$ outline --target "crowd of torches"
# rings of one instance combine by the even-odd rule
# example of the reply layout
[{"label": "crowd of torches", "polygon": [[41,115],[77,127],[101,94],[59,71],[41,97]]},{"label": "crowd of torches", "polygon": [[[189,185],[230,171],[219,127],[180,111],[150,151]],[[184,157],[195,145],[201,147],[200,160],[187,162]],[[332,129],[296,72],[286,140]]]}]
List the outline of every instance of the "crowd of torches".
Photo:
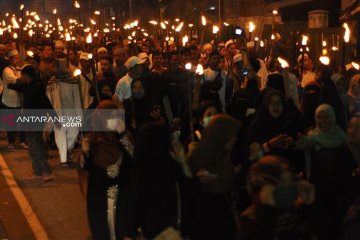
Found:
[{"label": "crowd of torches", "polygon": [[[109,22],[99,24],[101,11],[95,11],[92,17],[88,18],[87,24],[82,23],[80,5],[76,0],[73,5],[77,11],[77,19],[71,18],[67,21],[61,19],[57,9],[52,10],[52,19],[42,19],[37,12],[26,10],[24,4],[20,4],[20,15],[5,13],[5,19],[1,20],[0,33],[0,41],[11,41],[22,42],[25,40],[32,41],[45,38],[52,41],[60,39],[66,42],[68,46],[73,45],[78,36],[84,37],[85,41],[92,49],[99,46],[91,46],[94,40],[109,33],[114,32],[134,43],[141,38],[145,38],[151,35],[164,42],[165,50],[169,50],[169,42],[175,42],[179,48],[187,45],[191,38],[197,36],[201,44],[204,44],[206,36],[210,36],[215,50],[221,40],[227,40],[234,37],[232,30],[235,26],[225,22],[214,24],[210,26],[209,22],[204,15],[200,17],[198,27],[193,23],[186,23],[178,18],[171,20],[164,20],[160,21],[152,20],[141,25],[138,19],[123,25],[123,27],[117,26],[115,17],[111,17]],[[275,19],[273,22],[273,30],[270,39],[261,39],[253,33],[256,28],[255,23],[251,21],[246,24],[247,34],[243,28],[245,41],[253,41],[255,46],[255,51],[267,54],[263,58],[268,58],[272,47],[276,39],[275,24]],[[331,61],[330,51],[334,52],[339,51],[339,36],[332,35],[332,46],[322,37],[322,53],[318,61],[328,66]],[[345,66],[346,52],[349,44],[351,33],[348,24],[344,23],[343,28],[345,29],[342,50],[342,55],[341,64]],[[299,47],[299,53],[303,56],[310,51],[308,43],[310,38],[306,35],[302,35],[301,42],[297,43]],[[275,9],[273,12],[274,19],[278,13]],[[358,68],[358,63],[352,64]]]}]

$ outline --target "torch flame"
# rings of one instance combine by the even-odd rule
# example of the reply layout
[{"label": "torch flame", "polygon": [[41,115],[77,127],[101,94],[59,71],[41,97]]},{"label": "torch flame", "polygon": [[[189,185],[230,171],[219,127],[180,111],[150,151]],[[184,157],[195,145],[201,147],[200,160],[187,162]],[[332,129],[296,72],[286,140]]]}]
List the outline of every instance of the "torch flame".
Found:
[{"label": "torch flame", "polygon": [[324,55],[320,57],[319,60],[323,65],[329,65],[330,63],[330,58],[328,56],[324,56]]},{"label": "torch flame", "polygon": [[12,17],[12,21],[11,19],[12,23],[14,29],[19,29],[20,27],[18,23],[19,22],[17,22],[15,17]]},{"label": "torch flame", "polygon": [[227,28],[229,25],[229,23],[225,22],[223,23]]},{"label": "torch flame", "polygon": [[57,14],[57,9],[54,9],[52,13],[55,14]]},{"label": "torch flame", "polygon": [[73,76],[75,77],[80,76],[82,72],[81,71],[80,69],[75,69],[74,73],[73,71]]},{"label": "torch flame", "polygon": [[32,37],[34,33],[32,29],[30,29],[28,33],[30,37]]},{"label": "torch flame", "polygon": [[184,24],[182,21],[176,28],[175,30],[176,32],[180,32]]},{"label": "torch flame", "polygon": [[206,26],[207,22],[205,16],[202,16],[201,19],[202,21],[202,25],[205,26]]},{"label": "torch flame", "polygon": [[35,56],[34,55],[33,51],[29,51],[31,50],[27,51],[27,56],[31,57]]},{"label": "torch flame", "polygon": [[260,43],[260,47],[264,47],[265,45],[263,41],[261,39]]},{"label": "torch flame", "polygon": [[359,64],[355,62],[351,62],[351,65],[357,70],[359,70],[360,69],[360,65]]},{"label": "torch flame", "polygon": [[166,26],[164,22],[161,22],[160,24],[162,29],[166,29]]},{"label": "torch flame", "polygon": [[255,26],[256,27],[254,23],[250,21],[249,24],[249,32],[251,33],[255,30]]},{"label": "torch flame", "polygon": [[69,32],[66,32],[65,35],[65,40],[67,41],[71,41],[71,37]]},{"label": "torch flame", "polygon": [[283,67],[284,69],[289,67],[289,66],[288,62],[284,59],[280,57],[278,57],[278,60],[281,65],[282,69]]},{"label": "torch flame", "polygon": [[306,46],[308,41],[308,37],[305,35],[303,35],[302,40],[302,45],[305,46]]},{"label": "torch flame", "polygon": [[196,74],[201,75],[203,75],[203,66],[200,64],[198,64],[196,70]]},{"label": "torch flame", "polygon": [[273,33],[271,36],[271,40],[275,40],[275,35]]},{"label": "torch flame", "polygon": [[185,68],[185,69],[190,70],[191,70],[192,66],[192,64],[190,63],[186,63]]},{"label": "torch flame", "polygon": [[350,29],[347,23],[344,23],[343,26],[344,30],[345,28],[344,40],[347,44],[350,40],[350,37],[351,33]]},{"label": "torch flame", "polygon": [[89,33],[86,38],[86,43],[91,44],[92,42],[92,37],[91,33]]},{"label": "torch flame", "polygon": [[152,19],[149,23],[153,25],[157,25],[159,23],[157,21],[153,20]]},{"label": "torch flame", "polygon": [[79,8],[78,9],[80,8],[80,3],[79,5],[78,1],[75,1],[75,8]]},{"label": "torch flame", "polygon": [[217,34],[219,31],[219,27],[215,25],[213,27],[213,34]]},{"label": "torch flame", "polygon": [[185,35],[182,39],[183,46],[185,46],[189,39],[187,35]]},{"label": "torch flame", "polygon": [[100,15],[100,11],[95,11],[94,14],[96,15]]},{"label": "torch flame", "polygon": [[24,4],[21,4],[20,9],[21,12],[24,8]]}]

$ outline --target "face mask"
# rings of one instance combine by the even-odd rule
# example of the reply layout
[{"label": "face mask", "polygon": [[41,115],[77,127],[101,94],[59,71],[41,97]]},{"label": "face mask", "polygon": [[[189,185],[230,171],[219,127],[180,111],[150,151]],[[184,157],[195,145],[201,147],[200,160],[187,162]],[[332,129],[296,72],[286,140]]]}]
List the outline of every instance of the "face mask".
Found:
[{"label": "face mask", "polygon": [[296,201],[297,195],[297,186],[294,184],[286,186],[279,186],[274,190],[273,195],[276,207],[280,209],[285,210],[291,208],[294,204],[295,199]]},{"label": "face mask", "polygon": [[132,91],[132,95],[135,99],[139,99],[143,98],[145,93],[143,89],[142,90]]},{"label": "face mask", "polygon": [[119,118],[111,118],[113,119],[108,119],[107,122],[107,127],[109,130],[116,131],[119,133],[121,133],[125,131],[125,126],[121,119]]},{"label": "face mask", "polygon": [[205,117],[203,120],[204,127],[207,127],[209,124],[213,116],[209,116],[211,117]]}]

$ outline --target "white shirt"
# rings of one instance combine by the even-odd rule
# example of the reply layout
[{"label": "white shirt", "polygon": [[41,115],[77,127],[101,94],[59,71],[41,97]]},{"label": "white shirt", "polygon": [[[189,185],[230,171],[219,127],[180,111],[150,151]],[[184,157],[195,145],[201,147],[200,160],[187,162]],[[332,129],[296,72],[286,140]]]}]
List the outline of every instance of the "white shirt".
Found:
[{"label": "white shirt", "polygon": [[130,98],[132,94],[131,91],[131,84],[133,80],[129,75],[130,74],[126,74],[125,76],[118,81],[115,92],[115,95],[118,97],[119,101],[123,102],[125,100]]},{"label": "white shirt", "polygon": [[302,88],[304,88],[309,82],[314,81],[315,81],[316,74],[313,72],[309,71],[305,71],[303,74],[303,76],[301,84]]},{"label": "white shirt", "polygon": [[259,76],[261,80],[260,86],[260,90],[264,89],[266,86],[267,77],[268,73],[265,62],[263,60],[259,59],[258,59],[260,63],[260,68],[258,72],[257,73],[258,77]]},{"label": "white shirt", "polygon": [[[226,78],[227,74],[225,71],[221,70],[221,74],[222,86],[220,90],[218,91],[221,103],[223,107],[223,111],[225,110],[226,102],[225,98],[226,90]],[[204,80],[207,81],[214,81],[216,78],[218,74],[218,71],[213,71],[209,66],[208,68],[204,70]]]},{"label": "white shirt", "polygon": [[21,77],[21,71],[12,66],[8,66],[10,67],[6,67],[3,71],[2,77],[3,81],[3,90],[2,103],[6,105],[8,107],[20,107],[19,97],[17,92],[8,88],[8,84],[15,83],[16,83],[17,79]]}]

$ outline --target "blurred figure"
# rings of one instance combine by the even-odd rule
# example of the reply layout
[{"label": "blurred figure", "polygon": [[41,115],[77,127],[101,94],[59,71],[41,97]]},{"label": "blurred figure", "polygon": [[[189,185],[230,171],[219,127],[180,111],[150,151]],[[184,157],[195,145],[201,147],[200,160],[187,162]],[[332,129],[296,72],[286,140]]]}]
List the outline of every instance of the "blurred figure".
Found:
[{"label": "blurred figure", "polygon": [[196,179],[197,186],[192,196],[193,201],[191,210],[193,223],[191,225],[191,230],[190,239],[236,239],[236,230],[232,204],[231,191],[235,173],[230,157],[230,152],[235,141],[237,132],[240,130],[240,122],[226,115],[220,114],[213,117],[203,131],[202,138],[198,146],[189,152],[188,163]]},{"label": "blurred figure", "polygon": [[93,128],[99,130],[90,133],[87,137],[83,139],[82,148],[83,154],[82,169],[80,176],[83,191],[86,193],[88,221],[93,240],[112,239],[124,239],[125,236],[136,237],[136,229],[132,228],[130,224],[133,216],[129,214],[128,210],[131,205],[129,188],[132,170],[134,165],[131,155],[126,146],[123,145],[121,135],[125,129],[124,122],[121,120],[120,111],[117,105],[110,101],[104,101],[99,104],[92,118],[92,124]]},{"label": "blurred figure", "polygon": [[247,208],[240,216],[240,224],[239,239],[244,240],[260,239],[267,240],[277,239],[282,240],[309,240],[315,238],[314,230],[309,222],[311,216],[306,215],[306,205],[311,205],[315,198],[315,194],[314,187],[309,183],[305,181],[297,181],[294,173],[286,160],[280,157],[272,155],[263,157],[251,166],[247,179],[247,186],[248,192],[252,199],[252,205]]},{"label": "blurred figure", "polygon": [[351,79],[351,80],[348,92],[349,105],[348,106],[349,116],[351,117],[355,116],[359,111],[360,113],[360,74],[355,74]]},{"label": "blurred figure", "polygon": [[[21,77],[20,68],[19,70],[21,60],[18,50],[14,49],[7,53],[10,64],[9,66],[5,67],[2,73],[3,89],[2,102],[1,104],[3,109],[19,109],[23,103],[20,102],[19,96],[16,91],[8,88],[8,84],[13,84]],[[7,133],[8,143],[8,150],[15,150],[15,131],[10,129]],[[25,142],[25,136],[24,132],[19,132],[20,144],[21,148],[28,148]],[[7,125],[4,126],[8,127]]]}]

